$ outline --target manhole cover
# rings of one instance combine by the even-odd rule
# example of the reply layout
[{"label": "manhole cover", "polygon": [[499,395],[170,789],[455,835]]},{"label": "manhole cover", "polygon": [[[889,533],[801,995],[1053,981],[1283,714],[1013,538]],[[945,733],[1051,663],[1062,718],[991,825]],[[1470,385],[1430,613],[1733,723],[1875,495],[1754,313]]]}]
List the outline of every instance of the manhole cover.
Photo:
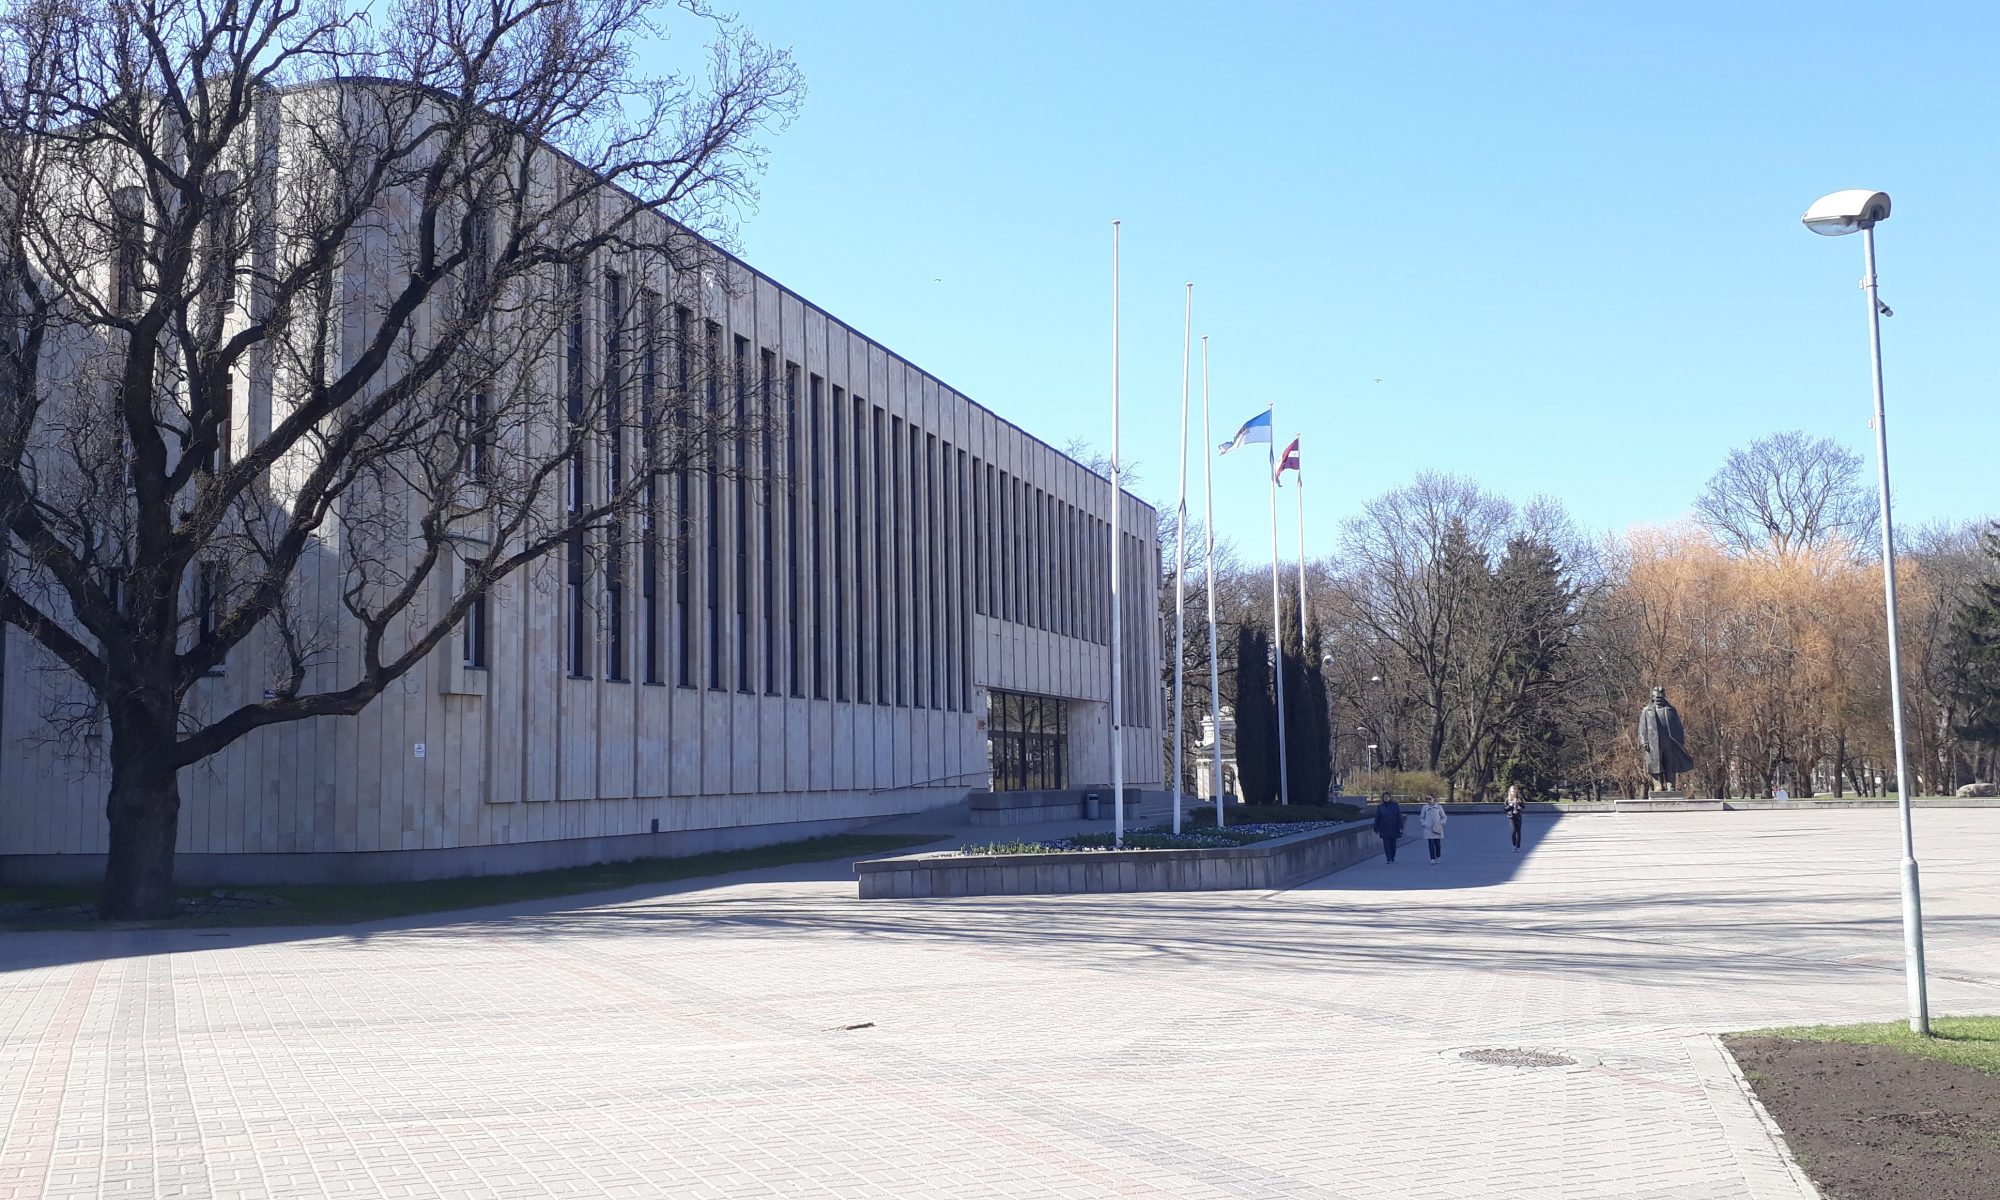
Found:
[{"label": "manhole cover", "polygon": [[1538,1050],[1503,1048],[1463,1050],[1457,1057],[1465,1061],[1488,1065],[1527,1068],[1543,1068],[1577,1066],[1577,1059],[1565,1055]]}]

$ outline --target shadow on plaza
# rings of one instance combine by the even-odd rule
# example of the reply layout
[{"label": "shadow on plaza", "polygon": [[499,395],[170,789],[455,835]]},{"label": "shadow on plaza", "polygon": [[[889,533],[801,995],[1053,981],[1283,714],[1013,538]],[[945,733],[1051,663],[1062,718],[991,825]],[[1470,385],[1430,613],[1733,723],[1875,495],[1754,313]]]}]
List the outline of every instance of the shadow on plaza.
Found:
[{"label": "shadow on plaza", "polygon": [[[1706,842],[1621,844],[1612,827],[1570,826],[1604,817],[1528,818],[1521,852],[1510,849],[1503,817],[1454,819],[1439,866],[1428,866],[1422,839],[1404,845],[1393,867],[1379,856],[1283,892],[1164,893],[859,901],[854,897],[852,859],[339,927],[55,932],[13,935],[0,953],[0,971],[124,957],[308,941],[329,952],[434,938],[542,945],[559,962],[568,943],[637,940],[679,943],[698,953],[704,942],[769,942],[773,953],[800,939],[970,947],[1036,964],[1100,971],[1210,964],[1338,975],[1384,969],[1524,970],[1731,985],[1804,968],[1832,980],[1901,969],[1895,893],[1780,855],[1797,847],[1772,839],[1772,869],[1812,880],[1812,886],[1775,895],[1751,881],[1633,887],[1634,871],[1696,863],[1710,850]],[[1531,866],[1559,820],[1564,822],[1562,890],[1528,887],[1491,891]],[[1972,944],[2000,936],[2000,917],[1933,914],[1925,921],[1935,945]],[[1998,987],[2000,980],[1933,969],[1933,974]],[[1763,834],[1747,827],[1742,838],[1752,849]]]}]

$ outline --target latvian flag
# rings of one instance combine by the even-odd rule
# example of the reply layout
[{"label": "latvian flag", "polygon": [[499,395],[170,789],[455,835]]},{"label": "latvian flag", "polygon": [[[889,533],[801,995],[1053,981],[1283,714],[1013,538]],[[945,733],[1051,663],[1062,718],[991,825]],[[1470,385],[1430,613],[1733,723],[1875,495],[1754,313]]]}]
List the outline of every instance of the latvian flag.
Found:
[{"label": "latvian flag", "polygon": [[1278,486],[1282,486],[1282,475],[1287,469],[1296,472],[1300,469],[1300,437],[1295,436],[1279,456],[1273,479]]}]

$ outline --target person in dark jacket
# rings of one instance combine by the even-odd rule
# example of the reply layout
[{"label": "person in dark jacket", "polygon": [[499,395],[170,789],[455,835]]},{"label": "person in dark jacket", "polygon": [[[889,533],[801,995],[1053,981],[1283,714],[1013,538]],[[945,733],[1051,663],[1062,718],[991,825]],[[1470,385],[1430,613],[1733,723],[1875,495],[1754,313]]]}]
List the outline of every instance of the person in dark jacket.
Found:
[{"label": "person in dark jacket", "polygon": [[1391,796],[1385,794],[1378,805],[1374,819],[1374,830],[1382,840],[1386,861],[1391,864],[1395,862],[1398,841],[1403,833],[1403,815],[1397,801]]}]

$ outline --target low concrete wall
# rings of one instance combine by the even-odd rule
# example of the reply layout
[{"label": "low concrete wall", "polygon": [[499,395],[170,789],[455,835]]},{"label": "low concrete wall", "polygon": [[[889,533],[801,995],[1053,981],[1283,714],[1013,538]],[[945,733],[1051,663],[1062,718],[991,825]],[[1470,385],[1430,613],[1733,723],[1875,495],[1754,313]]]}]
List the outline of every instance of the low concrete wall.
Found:
[{"label": "low concrete wall", "polygon": [[1711,811],[1724,811],[1726,802],[1718,799],[1706,799],[1687,797],[1648,797],[1644,798],[1622,798],[1615,802],[1616,811],[1620,813]]},{"label": "low concrete wall", "polygon": [[[175,862],[175,883],[190,886],[262,886],[294,884],[401,882],[471,876],[504,875],[639,859],[680,857],[723,850],[742,849],[837,834],[880,821],[875,816],[767,824],[424,850],[318,853],[177,854]],[[0,855],[0,884],[94,884],[103,878],[105,855]]]},{"label": "low concrete wall", "polygon": [[1370,821],[1357,821],[1330,828],[1289,835],[1243,846],[1209,849],[1116,851],[977,856],[954,853],[915,854],[855,863],[861,899],[966,896],[1217,890],[1275,890],[1319,877],[1382,852]]},{"label": "low concrete wall", "polygon": [[[1825,796],[1779,800],[1757,798],[1751,799],[1728,799],[1721,802],[1730,811],[1774,811],[1829,809],[1896,809],[1899,805],[1897,798]],[[2000,808],[1999,798],[1916,797],[1911,800],[1912,808]]]}]

